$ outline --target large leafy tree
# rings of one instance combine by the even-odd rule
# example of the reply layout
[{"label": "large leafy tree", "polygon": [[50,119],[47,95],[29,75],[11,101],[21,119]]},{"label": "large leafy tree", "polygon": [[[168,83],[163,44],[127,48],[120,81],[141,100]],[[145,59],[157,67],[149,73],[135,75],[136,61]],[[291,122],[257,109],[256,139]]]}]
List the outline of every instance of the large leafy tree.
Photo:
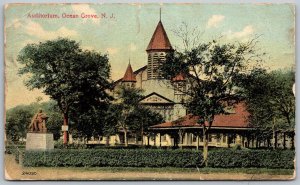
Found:
[{"label": "large leafy tree", "polygon": [[147,131],[150,126],[164,122],[162,115],[149,109],[149,108],[141,106],[139,106],[134,109],[134,110],[128,117],[128,118],[126,121],[128,124],[130,130],[136,133],[136,137],[140,136],[141,138],[142,143],[144,143],[143,140],[143,136],[146,134],[151,134]]},{"label": "large leafy tree", "polygon": [[[79,44],[75,41],[63,38],[59,38],[55,40],[50,40],[36,44],[30,44],[24,47],[19,54],[18,61],[23,67],[19,70],[19,74],[24,75],[29,75],[25,85],[30,89],[41,89],[45,94],[50,96],[53,100],[57,101],[58,107],[63,115],[64,125],[68,125],[70,108],[75,104],[80,104],[85,102],[85,105],[92,105],[108,101],[108,95],[105,90],[110,86],[108,79],[110,76],[110,67],[107,55],[101,55],[100,53],[93,51],[82,50]],[[64,144],[67,144],[67,130],[64,133]]]},{"label": "large leafy tree", "polygon": [[18,106],[8,110],[6,114],[6,123],[5,128],[7,139],[13,141],[18,141],[26,137],[27,129],[28,126],[31,121],[33,115],[32,106],[31,107],[29,106],[21,105],[19,106]]},{"label": "large leafy tree", "polygon": [[280,130],[287,131],[293,130],[295,125],[295,98],[292,92],[292,87],[295,82],[295,76],[294,72],[290,70],[280,71],[273,71],[268,73],[266,70],[261,70],[256,70],[252,73],[248,75],[243,74],[238,77],[237,80],[240,84],[239,86],[243,88],[239,89],[246,99],[247,110],[251,113],[250,121],[253,126],[257,128],[258,132],[257,137],[264,139],[270,139],[271,136],[273,136],[273,147],[277,148],[276,147],[277,143],[276,131]]},{"label": "large leafy tree", "polygon": [[124,134],[124,140],[125,146],[128,146],[128,133],[129,131],[136,134],[136,137],[139,136],[142,138],[145,133],[147,133],[149,126],[163,122],[163,119],[161,115],[147,108],[142,106],[139,102],[143,97],[141,89],[136,88],[128,87],[122,85],[116,88],[115,94],[115,98],[114,103],[109,106],[104,127],[104,132],[106,136],[112,135],[121,130]]},{"label": "large leafy tree", "polygon": [[116,94],[114,105],[110,107],[110,111],[112,114],[108,116],[110,120],[111,119],[112,119],[116,121],[115,125],[118,129],[122,130],[124,134],[124,138],[125,146],[128,146],[128,137],[127,135],[130,128],[132,124],[134,124],[135,123],[129,121],[129,118],[140,106],[139,102],[142,98],[143,97],[141,89],[134,88],[130,88],[122,85],[116,90],[115,94]]},{"label": "large leafy tree", "polygon": [[185,76],[189,90],[184,92],[189,98],[187,99],[186,106],[189,112],[200,117],[198,121],[202,126],[203,128],[203,143],[204,141],[203,153],[204,161],[207,166],[208,148],[208,132],[213,124],[215,116],[221,114],[226,114],[226,107],[232,105],[238,101],[240,97],[236,90],[236,84],[234,79],[238,74],[245,73],[249,73],[250,68],[249,64],[255,62],[262,62],[261,54],[257,54],[256,47],[256,38],[248,42],[240,43],[222,43],[219,41],[214,40],[211,42],[205,43],[201,43],[190,49],[186,49],[183,51],[176,51],[168,55],[166,60],[162,65],[161,69],[163,76],[167,79],[171,79],[180,73]]},{"label": "large leafy tree", "polygon": [[72,108],[70,111],[70,115],[72,116],[70,119],[70,124],[72,127],[72,136],[75,137],[80,138],[84,138],[87,142],[92,136],[94,137],[98,137],[103,134],[104,129],[103,128],[106,124],[106,120],[105,118],[107,113],[108,105],[107,103],[103,102],[96,106],[92,106],[86,109],[85,109],[80,105],[77,106],[79,107]]}]

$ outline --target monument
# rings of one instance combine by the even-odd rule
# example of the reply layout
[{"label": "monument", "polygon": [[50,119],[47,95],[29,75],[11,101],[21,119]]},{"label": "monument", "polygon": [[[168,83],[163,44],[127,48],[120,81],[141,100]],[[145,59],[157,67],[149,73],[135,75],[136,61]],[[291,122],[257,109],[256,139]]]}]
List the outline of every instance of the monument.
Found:
[{"label": "monument", "polygon": [[33,117],[31,122],[28,128],[29,132],[27,133],[26,142],[26,150],[49,150],[54,149],[54,147],[53,134],[47,132],[46,123],[48,116],[40,109]]}]

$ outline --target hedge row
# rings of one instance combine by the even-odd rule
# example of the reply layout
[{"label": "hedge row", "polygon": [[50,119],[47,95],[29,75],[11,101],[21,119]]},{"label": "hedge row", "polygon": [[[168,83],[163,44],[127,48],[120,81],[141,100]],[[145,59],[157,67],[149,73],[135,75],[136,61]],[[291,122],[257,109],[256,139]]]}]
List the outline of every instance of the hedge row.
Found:
[{"label": "hedge row", "polygon": [[8,154],[15,154],[20,150],[24,150],[25,149],[25,145],[8,145],[10,146],[6,146],[5,149],[5,153]]},{"label": "hedge row", "polygon": [[87,167],[102,166],[117,167],[188,167],[195,167],[196,164],[199,165],[202,163],[202,157],[198,152],[190,150],[161,150],[141,149],[137,150],[117,149],[88,149],[84,150],[56,150],[43,152],[33,151],[26,151],[24,156],[23,163],[24,166],[46,166],[51,167],[64,166]]},{"label": "hedge row", "polygon": [[209,158],[208,162],[210,167],[223,168],[236,168],[234,167],[243,168],[247,168],[251,167],[258,168],[273,168],[290,169],[294,169],[294,162],[295,154],[294,150],[234,150],[236,151],[230,150],[215,150],[209,154]]},{"label": "hedge row", "polygon": [[[119,149],[120,150],[112,149],[86,149],[82,150],[56,150],[43,152],[41,151],[25,151],[22,165],[35,167],[39,166],[56,167],[66,167],[70,166],[77,167],[96,167],[94,166],[102,167],[106,166],[111,167],[171,167],[186,168],[203,167],[203,159],[201,151],[189,150],[167,150],[141,149],[137,150]],[[277,168],[292,169],[294,168],[294,164],[293,160],[295,155],[294,151],[290,150],[273,151],[267,150],[239,150],[235,151],[229,150],[216,150],[209,152],[209,167],[224,168],[246,168],[250,167],[261,168]]]}]

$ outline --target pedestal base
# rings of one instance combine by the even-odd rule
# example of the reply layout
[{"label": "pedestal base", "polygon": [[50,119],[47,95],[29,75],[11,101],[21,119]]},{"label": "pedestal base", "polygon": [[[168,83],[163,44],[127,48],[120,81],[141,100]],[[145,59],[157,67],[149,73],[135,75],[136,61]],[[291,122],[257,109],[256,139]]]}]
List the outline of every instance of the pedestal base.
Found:
[{"label": "pedestal base", "polygon": [[54,149],[53,133],[27,133],[26,142],[26,150],[49,150]]}]

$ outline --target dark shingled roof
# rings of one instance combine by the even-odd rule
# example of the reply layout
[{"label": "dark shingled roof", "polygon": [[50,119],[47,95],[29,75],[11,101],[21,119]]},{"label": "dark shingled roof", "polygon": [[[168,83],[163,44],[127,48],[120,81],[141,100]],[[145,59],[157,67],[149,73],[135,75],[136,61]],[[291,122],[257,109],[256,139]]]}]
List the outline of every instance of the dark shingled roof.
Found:
[{"label": "dark shingled roof", "polygon": [[146,51],[157,50],[173,50],[173,49],[167,35],[165,30],[161,21],[159,21],[159,22],[150,41],[146,50]]},{"label": "dark shingled roof", "polygon": [[[227,114],[223,114],[215,116],[214,121],[212,125],[212,127],[218,127],[237,128],[249,128],[250,126],[248,120],[249,113],[246,109],[245,107],[245,103],[240,103],[234,106],[235,113]],[[194,116],[189,114],[175,121],[171,122],[167,122],[155,125],[150,127],[151,128],[163,128],[182,127],[201,127],[201,125],[197,122],[199,118],[199,116]],[[204,124],[208,125],[208,122]]]},{"label": "dark shingled roof", "polygon": [[135,74],[134,74],[130,63],[129,63],[123,78],[122,77],[122,82],[136,82],[136,79]]}]

